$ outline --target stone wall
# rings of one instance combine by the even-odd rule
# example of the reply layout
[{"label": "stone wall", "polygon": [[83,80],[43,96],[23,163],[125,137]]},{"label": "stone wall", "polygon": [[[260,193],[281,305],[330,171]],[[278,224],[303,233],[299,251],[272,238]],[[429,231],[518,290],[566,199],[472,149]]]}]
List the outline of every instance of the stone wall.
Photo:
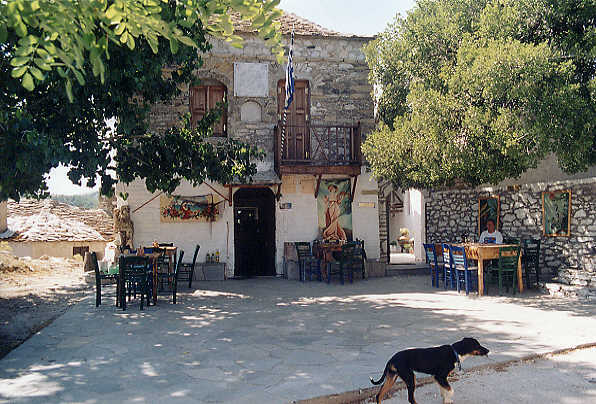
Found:
[{"label": "stone wall", "polygon": [[[544,278],[557,277],[565,283],[596,288],[596,177],[578,180],[562,181],[554,183],[539,183],[510,187],[463,190],[431,191],[427,200],[427,242],[460,241],[463,234],[478,234],[478,197],[500,195],[500,230],[504,236],[541,238],[541,267]],[[571,222],[571,237],[543,237],[542,200],[542,191],[570,189],[572,193]]]},{"label": "stone wall", "polygon": [[[265,150],[269,167],[273,165],[274,127],[281,118],[278,114],[277,97],[278,82],[285,79],[285,63],[279,64],[260,39],[244,33],[245,40],[243,49],[233,48],[223,41],[212,39],[213,49],[203,56],[204,63],[197,73],[198,77],[205,81],[216,81],[226,85],[228,96],[228,136],[248,142]],[[364,136],[374,128],[374,112],[371,94],[372,88],[367,80],[368,70],[361,47],[372,38],[315,37],[296,36],[294,44],[294,68],[296,80],[308,80],[310,87],[310,123],[317,125],[351,125],[361,121],[361,131]],[[248,80],[250,77],[235,77],[234,63],[257,63],[266,65],[267,89],[261,92],[267,96],[235,96],[235,86],[239,85],[236,80]],[[162,131],[178,123],[180,115],[189,111],[189,89],[185,86],[180,96],[170,103],[155,105],[151,112],[151,129]],[[242,110],[249,106],[252,113],[243,117]],[[289,38],[285,36],[284,41],[288,42]],[[254,111],[255,107],[261,111]]]}]

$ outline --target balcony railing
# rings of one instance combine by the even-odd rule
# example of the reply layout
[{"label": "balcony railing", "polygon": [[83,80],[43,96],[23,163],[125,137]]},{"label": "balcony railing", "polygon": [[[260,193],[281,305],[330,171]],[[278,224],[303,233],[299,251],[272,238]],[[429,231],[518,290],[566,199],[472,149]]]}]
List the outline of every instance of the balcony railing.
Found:
[{"label": "balcony railing", "polygon": [[275,163],[278,173],[326,173],[325,168],[335,167],[330,170],[338,173],[342,172],[341,167],[348,167],[359,172],[362,160],[360,149],[361,138],[360,129],[360,124],[354,125],[316,125],[308,124],[304,126],[287,125],[283,128],[281,121],[276,128]]}]

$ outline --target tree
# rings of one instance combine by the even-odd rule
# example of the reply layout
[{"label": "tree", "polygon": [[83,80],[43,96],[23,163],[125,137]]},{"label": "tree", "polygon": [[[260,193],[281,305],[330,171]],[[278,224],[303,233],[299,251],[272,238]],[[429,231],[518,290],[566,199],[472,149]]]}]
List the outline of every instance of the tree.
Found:
[{"label": "tree", "polygon": [[377,101],[380,124],[363,145],[363,151],[376,176],[390,180],[397,186],[425,188],[452,184],[459,179],[472,186],[484,183],[496,183],[508,177],[518,177],[529,168],[534,167],[549,153],[555,153],[563,170],[571,173],[581,171],[596,163],[596,94],[595,65],[596,35],[596,2],[592,0],[421,0],[406,18],[398,17],[365,51],[371,71],[369,80],[383,90]]},{"label": "tree", "polygon": [[[159,50],[158,38],[168,39],[171,52],[175,54],[180,45],[197,47],[197,43],[184,31],[199,23],[205,28],[208,34],[224,38],[235,46],[242,46],[242,38],[235,34],[231,14],[236,13],[249,22],[263,40],[272,47],[272,51],[278,55],[279,61],[284,56],[280,41],[280,35],[275,28],[274,19],[280,12],[274,8],[280,1],[270,0],[94,0],[83,1],[61,0],[8,0],[0,2],[0,43],[5,42],[11,30],[20,38],[13,48],[10,62],[13,67],[12,77],[21,79],[23,86],[31,92],[37,83],[45,80],[44,71],[50,71],[56,68],[65,81],[68,97],[72,101],[72,77],[74,76],[80,85],[85,85],[85,63],[90,62],[94,76],[100,76],[103,83],[105,74],[105,60],[110,58],[111,47],[125,45],[133,51],[138,40],[145,40],[155,55]],[[164,9],[171,11],[164,14]]]},{"label": "tree", "polygon": [[[0,47],[0,81],[4,84],[0,92],[0,149],[7,158],[0,159],[0,200],[11,198],[18,200],[23,195],[47,196],[44,174],[61,163],[71,167],[68,177],[77,184],[85,177],[92,187],[98,175],[101,179],[102,194],[111,194],[114,182],[110,172],[114,171],[122,181],[129,182],[137,178],[145,179],[148,190],[172,192],[184,178],[197,185],[206,179],[228,183],[234,176],[242,180],[257,172],[253,159],[262,157],[262,153],[254,148],[232,139],[216,142],[209,140],[212,124],[218,119],[220,111],[216,109],[207,114],[193,129],[187,120],[162,134],[149,131],[147,119],[150,106],[158,102],[167,102],[180,93],[180,86],[194,81],[193,73],[202,63],[196,51],[204,52],[210,48],[206,34],[217,30],[217,24],[208,29],[203,26],[203,18],[197,18],[193,24],[180,24],[179,19],[188,3],[188,11],[199,13],[193,7],[201,7],[225,22],[229,11],[245,11],[244,17],[252,21],[274,42],[280,38],[269,30],[277,26],[270,20],[280,12],[271,7],[279,2],[272,0],[212,0],[184,2],[171,1],[161,4],[160,11],[151,15],[173,27],[178,23],[174,40],[166,35],[157,36],[156,40],[137,40],[133,46],[123,43],[117,26],[112,29],[119,40],[110,42],[109,57],[102,53],[103,68],[98,69],[91,52],[87,50],[80,65],[75,61],[71,72],[67,74],[65,66],[56,61],[32,87],[24,85],[22,77],[15,73],[15,58],[24,45],[23,37],[9,24]],[[43,28],[23,18],[29,36],[43,38]],[[113,28],[102,25],[101,20],[93,31],[96,40]],[[27,70],[32,76],[40,53],[38,46]],[[106,13],[117,2],[97,1]],[[68,92],[69,74],[84,77],[84,82],[73,81]],[[69,2],[78,7],[87,2],[52,1],[65,7]],[[6,2],[1,2],[1,21],[6,21]],[[220,34],[235,40],[228,28]],[[136,2],[131,0],[130,4],[149,5],[156,2]],[[187,38],[176,45],[171,44],[182,37]],[[258,7],[260,11],[256,14],[251,7]],[[77,22],[76,8],[72,20]],[[115,119],[114,127],[109,123]]]}]

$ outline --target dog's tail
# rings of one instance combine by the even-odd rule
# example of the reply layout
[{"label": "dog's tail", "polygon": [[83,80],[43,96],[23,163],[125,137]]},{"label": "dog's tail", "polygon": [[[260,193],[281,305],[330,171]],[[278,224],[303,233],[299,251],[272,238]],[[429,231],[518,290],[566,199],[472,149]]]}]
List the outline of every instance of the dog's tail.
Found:
[{"label": "dog's tail", "polygon": [[389,363],[387,363],[387,364],[380,379],[378,381],[374,381],[373,378],[370,378],[370,380],[373,385],[377,385],[381,384],[385,380],[387,372],[388,372]]}]

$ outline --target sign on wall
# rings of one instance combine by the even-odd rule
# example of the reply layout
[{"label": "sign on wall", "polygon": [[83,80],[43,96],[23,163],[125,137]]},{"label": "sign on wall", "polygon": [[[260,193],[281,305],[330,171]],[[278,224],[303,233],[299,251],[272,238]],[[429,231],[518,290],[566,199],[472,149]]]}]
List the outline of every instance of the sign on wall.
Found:
[{"label": "sign on wall", "polygon": [[172,196],[160,195],[160,222],[169,223],[194,221],[195,222],[211,222],[216,221],[219,215],[222,204],[218,202],[214,202],[212,195],[198,196]]},{"label": "sign on wall", "polygon": [[352,241],[352,210],[350,198],[350,179],[342,180],[325,180],[321,181],[317,199],[319,230],[319,236],[325,240],[336,241],[340,240],[347,241]]},{"label": "sign on wall", "polygon": [[264,63],[234,63],[234,95],[242,97],[265,97],[269,95],[268,80],[268,64]]}]

